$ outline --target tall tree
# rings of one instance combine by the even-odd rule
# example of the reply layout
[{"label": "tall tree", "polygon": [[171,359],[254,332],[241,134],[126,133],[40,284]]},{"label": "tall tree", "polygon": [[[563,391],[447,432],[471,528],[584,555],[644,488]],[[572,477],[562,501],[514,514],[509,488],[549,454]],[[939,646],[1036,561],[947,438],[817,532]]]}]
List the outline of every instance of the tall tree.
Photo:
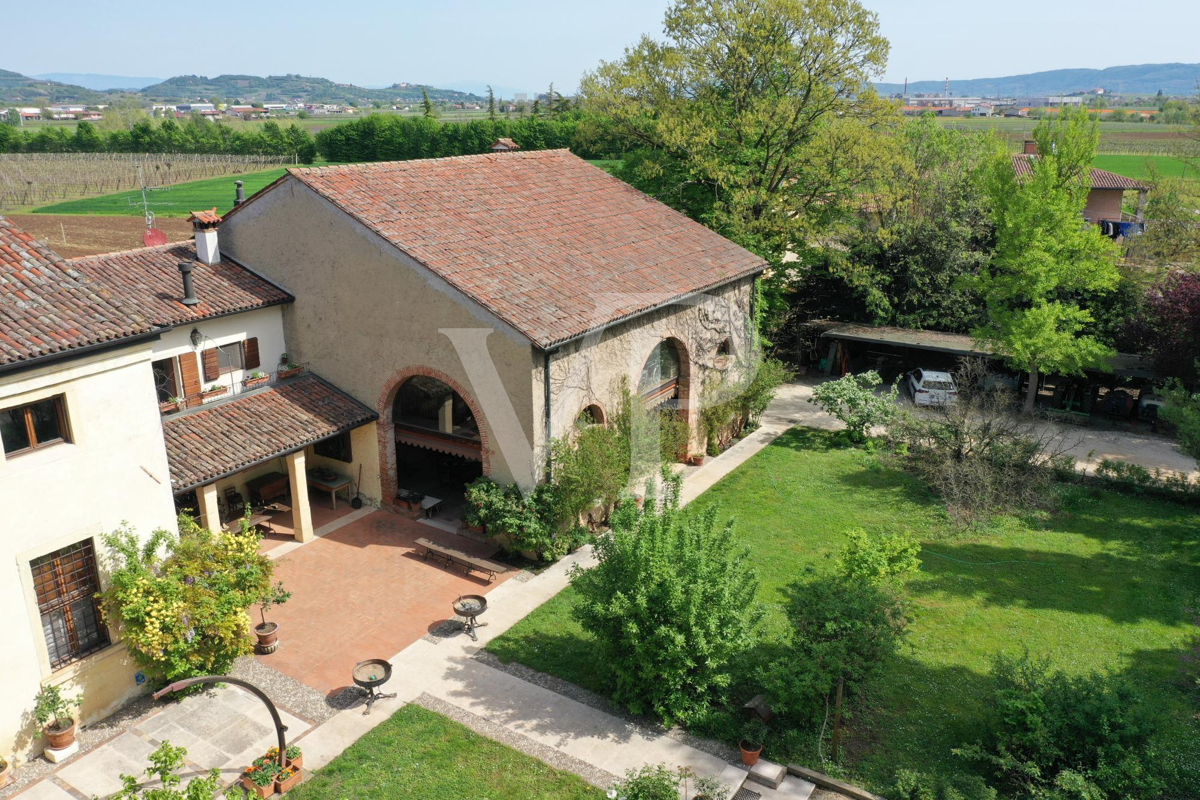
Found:
[{"label": "tall tree", "polygon": [[1079,296],[1102,294],[1115,288],[1119,281],[1116,247],[1094,226],[1083,224],[1082,215],[1090,188],[1090,167],[1099,140],[1098,123],[1084,110],[1066,110],[1038,124],[1034,134],[1039,154],[1031,159],[1032,175],[1019,178],[1010,155],[999,155],[992,164],[989,187],[996,225],[996,247],[992,259],[970,283],[984,296],[987,321],[972,332],[977,340],[1001,353],[1013,367],[1029,372],[1029,389],[1024,403],[1027,414],[1034,411],[1039,373],[1079,374],[1087,367],[1104,367],[1114,351],[1092,335],[1093,315],[1079,303]]},{"label": "tall tree", "polygon": [[429,118],[435,118],[436,115],[433,103],[429,97],[427,90],[423,86],[422,91],[422,112],[424,117]]},{"label": "tall tree", "polygon": [[666,12],[662,39],[645,36],[616,62],[603,62],[582,80],[582,95],[592,112],[638,152],[628,159],[622,177],[760,254],[781,263],[785,252],[797,248],[811,211],[828,211],[837,199],[862,190],[862,176],[874,167],[874,160],[863,155],[875,129],[894,118],[894,108],[878,99],[869,81],[885,67],[889,45],[880,32],[878,18],[855,0],[676,0]]},{"label": "tall tree", "polygon": [[494,122],[497,118],[497,114],[495,95],[492,86],[488,85],[487,89],[488,97],[488,119]]}]

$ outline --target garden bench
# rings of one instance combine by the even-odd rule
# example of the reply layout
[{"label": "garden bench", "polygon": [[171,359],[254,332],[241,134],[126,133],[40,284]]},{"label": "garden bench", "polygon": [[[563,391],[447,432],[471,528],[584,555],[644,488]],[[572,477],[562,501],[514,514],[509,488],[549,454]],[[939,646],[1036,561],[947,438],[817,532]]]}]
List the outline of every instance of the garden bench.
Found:
[{"label": "garden bench", "polygon": [[495,580],[496,575],[508,571],[508,567],[503,564],[486,559],[474,557],[464,552],[451,547],[439,545],[425,538],[418,538],[416,544],[426,549],[423,555],[425,561],[432,554],[436,558],[442,559],[446,565],[453,564],[463,567],[466,574],[473,570],[487,574],[490,582]]}]

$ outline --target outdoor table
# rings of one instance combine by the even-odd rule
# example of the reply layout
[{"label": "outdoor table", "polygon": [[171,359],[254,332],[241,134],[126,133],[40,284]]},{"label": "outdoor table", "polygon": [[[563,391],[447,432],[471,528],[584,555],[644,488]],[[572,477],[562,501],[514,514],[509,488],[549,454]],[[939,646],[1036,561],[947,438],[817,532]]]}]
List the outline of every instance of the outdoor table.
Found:
[{"label": "outdoor table", "polygon": [[[262,513],[255,513],[246,518],[251,529],[270,522],[270,516]],[[224,529],[228,532],[234,532],[239,530],[243,517],[238,517],[225,524]]]},{"label": "outdoor table", "polygon": [[348,502],[350,493],[349,488],[352,484],[352,480],[349,476],[336,475],[333,479],[327,480],[321,478],[310,473],[306,476],[308,485],[330,492],[333,509],[336,510],[337,492],[345,488]]},{"label": "outdoor table", "polygon": [[421,508],[427,518],[432,518],[436,512],[437,508],[443,501],[442,499],[429,496],[425,496],[421,503]]}]

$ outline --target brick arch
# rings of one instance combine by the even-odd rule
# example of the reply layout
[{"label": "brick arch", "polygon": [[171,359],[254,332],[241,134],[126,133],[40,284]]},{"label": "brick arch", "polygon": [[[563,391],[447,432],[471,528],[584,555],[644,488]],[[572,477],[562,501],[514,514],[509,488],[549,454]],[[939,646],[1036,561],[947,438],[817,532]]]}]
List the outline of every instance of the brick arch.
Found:
[{"label": "brick arch", "polygon": [[392,506],[398,489],[397,480],[395,430],[393,411],[395,396],[402,384],[414,376],[423,376],[436,379],[446,384],[466,402],[479,428],[483,474],[488,476],[491,471],[491,448],[490,435],[486,421],[475,398],[453,378],[437,369],[423,365],[409,367],[401,370],[385,383],[381,391],[376,409],[380,416],[377,426],[380,461],[381,498],[383,506]]},{"label": "brick arch", "polygon": [[593,409],[597,411],[599,416],[593,415],[593,422],[601,426],[607,427],[609,423],[607,411],[603,403],[597,400],[589,400],[584,403],[574,418],[573,425],[584,412]]},{"label": "brick arch", "polygon": [[637,367],[638,372],[634,377],[635,389],[641,371],[654,348],[664,342],[670,342],[676,349],[680,363],[680,374],[678,380],[678,407],[683,412],[692,432],[692,440],[688,447],[695,449],[700,439],[699,426],[699,402],[693,397],[692,388],[698,365],[693,361],[691,349],[682,335],[674,330],[667,330],[646,349]]}]

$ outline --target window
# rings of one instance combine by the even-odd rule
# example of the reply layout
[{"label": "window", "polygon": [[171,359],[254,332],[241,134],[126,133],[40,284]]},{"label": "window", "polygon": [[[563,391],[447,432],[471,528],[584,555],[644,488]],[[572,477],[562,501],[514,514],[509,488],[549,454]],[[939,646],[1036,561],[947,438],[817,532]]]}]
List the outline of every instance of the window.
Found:
[{"label": "window", "polygon": [[30,565],[51,666],[56,669],[105,647],[110,642],[107,631],[101,622],[96,595],[100,591],[92,540],[86,540],[34,560]]},{"label": "window", "polygon": [[217,347],[219,369],[222,374],[232,370],[239,370],[243,369],[244,360],[243,355],[243,348],[241,341]]},{"label": "window", "polygon": [[638,393],[643,397],[671,394],[675,391],[681,371],[681,361],[679,351],[673,342],[664,340],[654,347],[644,365],[638,384]]},{"label": "window", "polygon": [[591,404],[582,410],[576,420],[576,426],[581,429],[596,425],[604,426],[606,423],[603,409],[598,404]]},{"label": "window", "polygon": [[717,346],[716,355],[719,357],[729,357],[732,353],[732,344],[731,339],[726,338]]},{"label": "window", "polygon": [[47,446],[68,440],[65,410],[62,396],[56,396],[27,405],[0,411],[0,436],[5,454],[10,455]]},{"label": "window", "polygon": [[172,357],[164,359],[153,361],[151,365],[159,404],[169,402],[171,398],[180,396],[177,378],[176,359]]}]

